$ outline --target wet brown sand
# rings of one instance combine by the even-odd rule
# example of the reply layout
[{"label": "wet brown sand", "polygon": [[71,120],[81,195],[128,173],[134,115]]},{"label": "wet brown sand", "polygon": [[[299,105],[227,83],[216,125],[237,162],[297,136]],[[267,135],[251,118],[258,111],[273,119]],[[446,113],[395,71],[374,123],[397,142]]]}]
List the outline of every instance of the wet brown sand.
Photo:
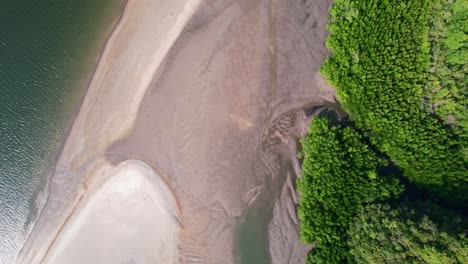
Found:
[{"label": "wet brown sand", "polygon": [[173,190],[181,211],[180,251],[182,263],[235,263],[240,260],[235,248],[239,225],[243,222],[248,208],[260,203],[271,208],[271,220],[268,225],[269,249],[272,263],[302,263],[308,247],[299,243],[295,207],[297,200],[294,190],[294,183],[299,171],[296,155],[296,139],[307,130],[308,122],[303,109],[335,102],[334,92],[318,73],[318,68],[329,53],[324,45],[326,34],[325,24],[331,0],[206,0],[201,4],[168,54],[144,97],[131,134],[107,151],[107,157],[115,163],[131,158],[141,159],[154,168]]}]

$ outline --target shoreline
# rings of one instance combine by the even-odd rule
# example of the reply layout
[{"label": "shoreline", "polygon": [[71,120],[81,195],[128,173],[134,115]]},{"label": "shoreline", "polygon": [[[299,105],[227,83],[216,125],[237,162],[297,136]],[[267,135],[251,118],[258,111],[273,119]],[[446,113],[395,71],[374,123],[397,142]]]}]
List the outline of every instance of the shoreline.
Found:
[{"label": "shoreline", "polygon": [[123,0],[122,5],[123,7],[119,13],[119,15],[112,24],[111,29],[104,32],[108,32],[108,36],[104,40],[102,45],[98,48],[98,57],[93,65],[90,76],[87,76],[83,86],[85,90],[78,100],[80,102],[73,111],[72,115],[72,119],[66,122],[64,132],[64,137],[57,153],[53,157],[53,162],[46,170],[46,174],[42,178],[44,182],[38,189],[33,196],[34,200],[30,202],[31,206],[35,211],[32,212],[29,217],[31,220],[27,222],[28,229],[24,230],[29,234],[35,226],[35,221],[42,215],[42,210],[47,202],[48,196],[50,192],[50,182],[55,173],[56,168],[66,143],[71,133],[73,126],[82,106],[88,90],[93,78],[107,44],[109,40],[119,23],[123,15],[123,12],[129,0]]},{"label": "shoreline", "polygon": [[101,48],[99,48],[98,57],[91,71],[92,73],[84,82],[85,91],[79,100],[81,102],[73,112],[73,119],[66,123],[65,137],[58,151],[52,160],[56,161],[45,171],[49,172],[43,178],[44,184],[40,186],[36,192],[37,194],[32,197],[35,199],[30,202],[31,206],[35,211],[32,212],[28,218],[32,219],[27,222],[27,226],[25,227],[26,239],[23,246],[17,256],[17,261],[21,261],[22,256],[26,250],[27,251],[26,247],[30,246],[31,241],[38,238],[31,237],[35,235],[33,232],[37,232],[37,221],[41,218],[43,214],[51,193],[51,182],[53,178],[57,173],[56,170],[64,148],[72,132],[73,126],[79,114],[82,107],[90,86],[103,55],[105,49],[109,40],[121,21],[125,10],[129,0],[124,0],[123,7],[117,19],[113,24],[112,29],[107,32],[109,32]]},{"label": "shoreline", "polygon": [[[184,5],[181,1],[173,2],[171,6],[159,10],[157,15],[151,14],[151,8],[158,7],[159,1],[148,2],[127,0],[123,11],[104,47],[78,113],[74,121],[55,168],[55,172],[48,181],[49,189],[47,200],[34,225],[17,259],[18,263],[32,263],[42,258],[37,255],[45,254],[44,249],[56,237],[63,222],[73,211],[74,207],[86,190],[86,178],[93,177],[92,172],[87,167],[96,161],[105,160],[102,156],[107,152],[107,148],[125,136],[132,128],[135,117],[144,94],[160,64],[187,21],[198,5],[199,1],[192,1]],[[117,65],[123,75],[128,74],[132,61],[135,67],[145,69],[147,73],[141,79],[141,74],[130,76],[118,83],[108,71],[116,71],[115,67],[108,67],[112,64]],[[151,60],[146,59],[145,63],[150,65],[143,66],[140,61],[135,61],[135,56],[148,57],[142,49],[153,55]],[[121,49],[122,39],[134,46],[145,46],[141,48],[127,48]],[[148,45],[144,37],[149,35],[154,45]],[[113,118],[112,122],[103,128],[102,123]],[[139,83],[139,89],[133,89],[135,83]],[[159,30],[158,34],[151,33],[155,29]],[[71,186],[63,186],[71,180]],[[119,111],[116,107],[126,109]],[[138,54],[128,54],[133,51]],[[178,10],[179,15],[173,14]],[[166,41],[160,41],[161,37]]]}]

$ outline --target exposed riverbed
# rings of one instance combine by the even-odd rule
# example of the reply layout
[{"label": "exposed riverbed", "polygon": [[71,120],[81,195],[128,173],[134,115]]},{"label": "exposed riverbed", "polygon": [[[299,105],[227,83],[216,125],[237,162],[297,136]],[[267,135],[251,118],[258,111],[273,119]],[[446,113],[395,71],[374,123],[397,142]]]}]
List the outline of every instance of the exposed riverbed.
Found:
[{"label": "exposed riverbed", "polygon": [[[136,66],[131,69],[124,63],[117,64],[125,75],[110,71],[121,79],[101,93],[97,85],[95,96],[90,99],[85,118],[79,118],[83,123],[75,132],[83,141],[73,141],[64,150],[72,154],[63,159],[52,184],[52,190],[63,190],[51,194],[43,219],[57,212],[54,203],[64,209],[64,198],[78,199],[72,194],[87,191],[86,181],[101,162],[109,161],[115,166],[129,159],[138,159],[152,167],[173,192],[180,211],[179,256],[177,263],[302,263],[309,247],[299,242],[295,209],[297,198],[294,190],[295,180],[301,172],[296,156],[298,139],[307,132],[309,120],[304,110],[311,108],[335,103],[335,94],[318,72],[320,66],[329,53],[324,44],[327,33],[325,26],[331,1],[287,0],[203,0],[154,72],[146,71],[144,76],[152,76],[150,85],[142,88],[124,78],[126,74],[138,79],[138,71],[146,57],[141,60],[131,60]],[[152,36],[151,26],[143,34],[129,35],[117,44],[120,51],[127,52],[125,43],[143,43],[157,40]],[[142,16],[141,20],[131,20],[132,25],[139,29],[138,23],[151,23]],[[134,100],[129,91],[136,88],[142,96]],[[135,3],[135,9],[145,15],[147,10]],[[110,59],[102,71],[103,75],[113,65]],[[119,116],[127,116],[131,108],[132,116],[119,121]],[[116,93],[113,87],[119,87],[124,93]],[[146,45],[149,51],[156,46]],[[105,134],[99,125],[107,129]],[[119,60],[123,57],[116,53]]]},{"label": "exposed riverbed", "polygon": [[173,189],[181,210],[183,228],[181,232],[181,263],[271,263],[301,263],[309,248],[298,241],[294,185],[299,169],[296,157],[296,140],[308,130],[308,120],[303,110],[335,102],[334,91],[318,73],[318,68],[328,54],[324,41],[327,33],[325,27],[330,1],[278,1],[257,0],[253,1],[203,1],[165,59],[144,99],[131,135],[113,147],[109,156],[114,156],[116,164],[128,156],[142,158],[162,175]]}]

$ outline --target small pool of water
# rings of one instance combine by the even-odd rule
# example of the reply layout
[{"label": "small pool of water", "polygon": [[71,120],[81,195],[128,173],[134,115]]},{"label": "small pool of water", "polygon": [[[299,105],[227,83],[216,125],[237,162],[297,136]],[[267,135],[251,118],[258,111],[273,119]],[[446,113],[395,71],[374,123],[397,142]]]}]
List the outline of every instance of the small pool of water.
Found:
[{"label": "small pool of water", "polygon": [[272,207],[268,206],[262,206],[260,207],[251,207],[247,213],[245,220],[240,226],[236,246],[236,250],[240,264],[266,264],[271,263],[269,251],[268,237],[267,230],[269,221],[271,218]]}]

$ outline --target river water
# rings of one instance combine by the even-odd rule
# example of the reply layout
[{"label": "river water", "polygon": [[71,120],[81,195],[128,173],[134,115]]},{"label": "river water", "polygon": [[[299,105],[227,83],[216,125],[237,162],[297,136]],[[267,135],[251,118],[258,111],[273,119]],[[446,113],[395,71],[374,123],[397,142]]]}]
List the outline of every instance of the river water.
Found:
[{"label": "river water", "polygon": [[39,207],[46,196],[43,191],[47,177],[51,172],[83,96],[104,44],[120,14],[125,2],[121,0],[7,0],[0,3],[0,263],[13,263],[30,229]]}]

